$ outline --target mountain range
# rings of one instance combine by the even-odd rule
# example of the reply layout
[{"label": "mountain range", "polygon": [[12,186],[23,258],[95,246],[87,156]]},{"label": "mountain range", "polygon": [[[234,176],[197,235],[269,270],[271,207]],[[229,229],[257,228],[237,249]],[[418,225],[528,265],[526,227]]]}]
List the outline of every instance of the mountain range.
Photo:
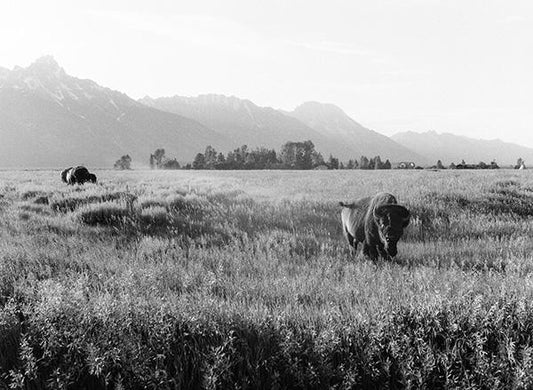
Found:
[{"label": "mountain range", "polygon": [[250,101],[237,98],[211,94],[194,97],[186,97],[178,96],[153,99],[147,96],[139,101],[149,106],[191,118],[227,137],[234,148],[245,144],[251,147],[265,147],[279,149],[282,144],[288,141],[300,141],[311,139],[315,145],[317,150],[323,153],[325,158],[332,154],[341,160],[358,159],[363,155],[370,157],[380,155],[393,161],[418,161],[425,164],[426,159],[393,141],[389,138],[374,131],[365,128],[350,118],[339,108],[333,105],[313,102],[304,103],[291,112],[286,112],[268,107],[259,107]]},{"label": "mountain range", "polygon": [[524,159],[526,163],[533,161],[533,149],[511,143],[504,142],[498,139],[490,140],[475,139],[448,133],[439,134],[434,131],[430,131],[423,133],[419,133],[408,131],[395,134],[391,138],[400,144],[432,161],[432,165],[436,163],[437,159],[441,159],[445,166],[453,162],[456,164],[464,160],[468,163],[476,164],[482,161],[488,163],[495,161],[502,166],[516,164],[518,158]]},{"label": "mountain range", "polygon": [[351,118],[337,106],[315,102],[304,103],[291,112],[259,106],[248,100],[214,94],[191,97],[178,96],[154,98],[146,97],[137,101],[120,92],[103,87],[92,81],[71,76],[50,56],[44,56],[25,68],[17,67],[11,70],[0,67],[0,167],[41,168],[61,167],[83,164],[93,167],[110,167],[121,155],[130,154],[136,167],[147,166],[149,156],[156,148],[165,148],[167,156],[176,158],[181,162],[189,162],[209,144],[223,153],[245,144],[252,148],[265,147],[278,149],[287,141],[311,140],[326,159],[332,154],[342,161],[378,155],[393,162],[414,161],[420,165],[434,164],[438,158],[445,161],[475,160],[513,162],[519,157],[533,161],[533,149],[497,141],[476,140],[445,134],[439,135],[433,132],[420,134],[410,132],[400,133],[390,138],[363,126]]},{"label": "mountain range", "polygon": [[42,57],[26,68],[17,67],[8,72],[3,72],[0,81],[0,167],[59,167],[83,164],[99,167],[110,167],[121,155],[128,154],[135,160],[148,160],[150,153],[160,147],[165,147],[169,154],[189,158],[193,158],[193,151],[201,151],[210,143],[225,145],[225,137],[191,119],[158,110],[142,104],[122,93],[105,88],[90,80],[79,79],[68,75],[52,57]]}]

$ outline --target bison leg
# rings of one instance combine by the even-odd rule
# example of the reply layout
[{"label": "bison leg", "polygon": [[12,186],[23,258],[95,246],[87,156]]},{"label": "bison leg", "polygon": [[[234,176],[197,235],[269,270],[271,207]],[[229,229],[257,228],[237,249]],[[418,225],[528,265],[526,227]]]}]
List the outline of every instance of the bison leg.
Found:
[{"label": "bison leg", "polygon": [[350,247],[350,253],[351,251],[354,255],[356,252],[358,243],[357,242],[353,236],[345,229],[344,230],[344,235]]},{"label": "bison leg", "polygon": [[382,258],[386,260],[390,259],[388,254],[385,250],[384,246],[382,245],[378,245],[377,247],[377,251]]},{"label": "bison leg", "polygon": [[378,252],[376,246],[369,245],[365,242],[363,245],[363,254],[369,258],[373,261],[377,261],[378,257]]}]

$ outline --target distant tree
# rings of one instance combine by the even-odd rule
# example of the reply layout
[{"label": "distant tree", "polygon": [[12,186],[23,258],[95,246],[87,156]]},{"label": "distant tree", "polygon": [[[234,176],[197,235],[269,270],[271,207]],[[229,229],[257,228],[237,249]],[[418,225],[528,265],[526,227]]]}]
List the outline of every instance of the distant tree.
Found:
[{"label": "distant tree", "polygon": [[319,153],[315,151],[315,147],[311,140],[301,142],[287,142],[282,146],[279,157],[283,167],[291,169],[311,169],[319,165],[323,164],[323,160]]},{"label": "distant tree", "polygon": [[374,169],[383,169],[383,164],[379,155],[375,157],[374,158]]},{"label": "distant tree", "polygon": [[339,164],[339,169],[344,170],[345,168],[344,164],[341,162]]},{"label": "distant tree", "polygon": [[327,165],[329,169],[339,169],[339,162],[338,158],[336,158],[330,154],[328,161],[326,165]]},{"label": "distant tree", "polygon": [[257,149],[250,151],[246,157],[245,164],[245,169],[270,169],[278,166],[279,164],[277,157],[276,151],[272,149],[262,148],[257,148]]},{"label": "distant tree", "polygon": [[452,162],[449,167],[449,169],[456,169],[456,165]]},{"label": "distant tree", "polygon": [[392,167],[390,162],[388,158],[385,162],[386,163],[383,163],[382,169],[391,169]]},{"label": "distant tree", "polygon": [[161,168],[162,166],[165,155],[165,149],[161,148],[160,149],[156,149],[155,153],[150,155],[150,166],[152,169],[157,168]]},{"label": "distant tree", "polygon": [[519,169],[524,163],[523,159],[522,158],[518,158],[516,165],[515,164],[514,169]]},{"label": "distant tree", "polygon": [[164,169],[180,169],[180,165],[178,161],[174,158],[175,159],[167,159],[162,163],[161,168]]},{"label": "distant tree", "polygon": [[325,165],[325,162],[323,157],[321,153],[314,151],[311,156],[312,162],[312,168],[314,168]]},{"label": "distant tree", "polygon": [[244,169],[246,160],[248,155],[248,149],[247,145],[242,145],[241,147],[236,149],[233,151],[228,153],[226,160],[226,169]]},{"label": "distant tree", "polygon": [[219,153],[217,157],[215,168],[220,170],[221,169],[226,169],[226,159],[223,153]]},{"label": "distant tree", "polygon": [[204,161],[205,169],[214,169],[216,168],[217,160],[218,155],[217,152],[212,146],[208,145],[205,150],[204,155]]},{"label": "distant tree", "polygon": [[114,163],[114,169],[121,170],[130,170],[131,168],[131,162],[132,160],[130,156],[128,155],[123,155],[121,158]]},{"label": "distant tree", "polygon": [[198,153],[195,157],[194,162],[193,160],[192,168],[196,170],[201,169],[205,169],[205,158],[203,154],[202,153]]},{"label": "distant tree", "polygon": [[370,163],[367,157],[365,156],[361,156],[360,160],[360,164],[359,165],[360,169],[369,169],[369,163]]},{"label": "distant tree", "polygon": [[303,143],[293,142],[286,142],[282,147],[280,153],[280,158],[284,167],[291,169],[301,169],[303,168],[300,164],[303,154]]},{"label": "distant tree", "polygon": [[477,168],[480,169],[487,169],[488,167],[488,165],[482,161],[478,163]]},{"label": "distant tree", "polygon": [[445,169],[445,168],[440,159],[437,161],[436,168],[439,169]]},{"label": "distant tree", "polygon": [[495,160],[493,160],[492,162],[491,160],[490,167],[488,168],[493,169],[499,169],[499,167]]}]

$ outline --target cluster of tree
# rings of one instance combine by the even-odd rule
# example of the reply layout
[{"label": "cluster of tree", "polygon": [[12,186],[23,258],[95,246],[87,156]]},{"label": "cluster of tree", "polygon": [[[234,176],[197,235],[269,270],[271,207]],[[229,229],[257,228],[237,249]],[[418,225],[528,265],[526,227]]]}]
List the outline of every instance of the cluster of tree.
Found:
[{"label": "cluster of tree", "polygon": [[152,155],[151,153],[149,163],[151,169],[179,169],[180,165],[176,158],[170,159],[165,156],[165,149],[161,148],[157,150]]},{"label": "cluster of tree", "polygon": [[283,145],[279,153],[272,149],[262,148],[250,149],[244,145],[227,154],[219,153],[211,146],[207,146],[204,153],[198,153],[192,164],[186,164],[185,169],[217,169],[221,170],[260,169],[295,169],[299,170],[320,169],[391,169],[391,163],[387,159],[384,163],[379,156],[369,159],[365,156],[361,157],[360,161],[350,159],[345,165],[337,158],[331,155],[326,161],[316,149],[311,140],[300,142],[288,142]]},{"label": "cluster of tree", "polygon": [[[359,163],[356,161],[353,162],[353,169],[361,169],[365,170],[380,169],[391,169],[392,167],[390,162],[388,159],[384,162],[382,161],[379,155],[369,159],[365,156],[361,156]],[[347,165],[349,166],[351,160],[349,160]]]},{"label": "cluster of tree", "polygon": [[211,146],[207,146],[204,153],[198,153],[193,161],[192,166],[188,164],[185,168],[194,169],[211,169],[228,170],[251,169],[277,169],[279,162],[275,150],[271,150],[266,148],[258,148],[254,150],[250,150],[244,145],[230,152],[226,155],[219,153]]},{"label": "cluster of tree", "polygon": [[121,170],[130,170],[131,168],[131,162],[132,160],[130,156],[128,155],[123,155],[121,158],[114,163],[114,169]]},{"label": "cluster of tree", "polygon": [[[491,164],[486,164],[486,163],[482,161],[477,164],[468,164],[463,160],[458,164],[453,163],[453,162],[450,164],[448,169],[499,169],[499,167],[495,160],[490,163]],[[439,164],[437,164],[437,168],[441,169],[446,169],[442,166],[442,162],[439,168]]]},{"label": "cluster of tree", "polygon": [[[187,164],[182,168],[190,169],[237,170],[278,169],[291,169],[304,170],[321,168],[326,169],[361,169],[365,170],[382,169],[391,169],[391,162],[387,159],[384,163],[379,155],[369,159],[365,156],[361,156],[360,160],[352,159],[345,163],[339,162],[339,159],[331,155],[326,162],[321,153],[317,152],[311,140],[300,142],[288,142],[283,145],[278,155],[275,150],[262,147],[251,150],[245,145],[230,152],[226,155],[219,153],[211,146],[207,146],[204,153],[198,153],[192,164]],[[165,149],[160,148],[150,155],[149,165],[151,169],[181,169],[180,165],[176,158],[166,158]],[[463,160],[458,164],[452,163],[446,168],[440,159],[429,169],[499,169],[498,164],[493,160],[489,165],[482,161],[477,164],[468,164]],[[132,159],[129,155],[124,155],[114,163],[114,169],[121,170],[130,170]],[[522,158],[518,158],[517,162],[513,167],[517,169],[526,169],[525,163]],[[415,163],[404,163],[408,168]],[[421,166],[416,169],[423,169]]]},{"label": "cluster of tree", "polygon": [[[207,146],[204,153],[198,153],[192,164],[187,164],[182,168],[187,169],[241,170],[272,169],[294,169],[301,170],[321,168],[326,169],[361,169],[365,170],[382,169],[391,169],[391,162],[387,159],[384,163],[379,155],[369,159],[365,156],[361,156],[360,160],[352,159],[345,163],[341,162],[331,154],[326,162],[321,153],[317,152],[311,140],[300,142],[288,142],[283,145],[278,155],[274,149],[258,148],[251,150],[245,145],[230,152],[226,155],[219,153],[211,146]],[[160,148],[150,155],[149,165],[151,169],[181,169],[180,165],[176,158],[166,158],[165,149]],[[495,160],[488,164],[481,162],[474,164],[468,164],[463,160],[458,164],[452,163],[446,168],[440,159],[436,164],[429,168],[434,169],[500,169]],[[130,170],[132,159],[129,155],[124,155],[114,163],[114,169],[121,170]],[[519,158],[513,169],[526,169],[525,163],[523,159]],[[408,166],[414,163],[404,163]]]}]

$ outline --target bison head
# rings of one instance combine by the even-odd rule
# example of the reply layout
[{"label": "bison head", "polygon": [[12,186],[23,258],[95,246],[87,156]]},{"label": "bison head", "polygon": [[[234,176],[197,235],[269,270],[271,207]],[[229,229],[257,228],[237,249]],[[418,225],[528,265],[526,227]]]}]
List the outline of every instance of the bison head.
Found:
[{"label": "bison head", "polygon": [[408,226],[410,217],[409,211],[403,206],[395,204],[387,204],[376,207],[373,214],[377,227],[378,227],[379,237],[385,248],[387,254],[392,257],[396,256],[397,252],[397,243],[403,234],[404,228]]},{"label": "bison head", "polygon": [[67,179],[69,171],[73,168],[72,167],[68,167],[70,168],[64,169],[61,173],[61,178],[63,182],[68,183],[68,181]]},{"label": "bison head", "polygon": [[97,182],[97,178],[95,174],[89,173],[87,176],[87,181],[92,183],[96,183]]}]

